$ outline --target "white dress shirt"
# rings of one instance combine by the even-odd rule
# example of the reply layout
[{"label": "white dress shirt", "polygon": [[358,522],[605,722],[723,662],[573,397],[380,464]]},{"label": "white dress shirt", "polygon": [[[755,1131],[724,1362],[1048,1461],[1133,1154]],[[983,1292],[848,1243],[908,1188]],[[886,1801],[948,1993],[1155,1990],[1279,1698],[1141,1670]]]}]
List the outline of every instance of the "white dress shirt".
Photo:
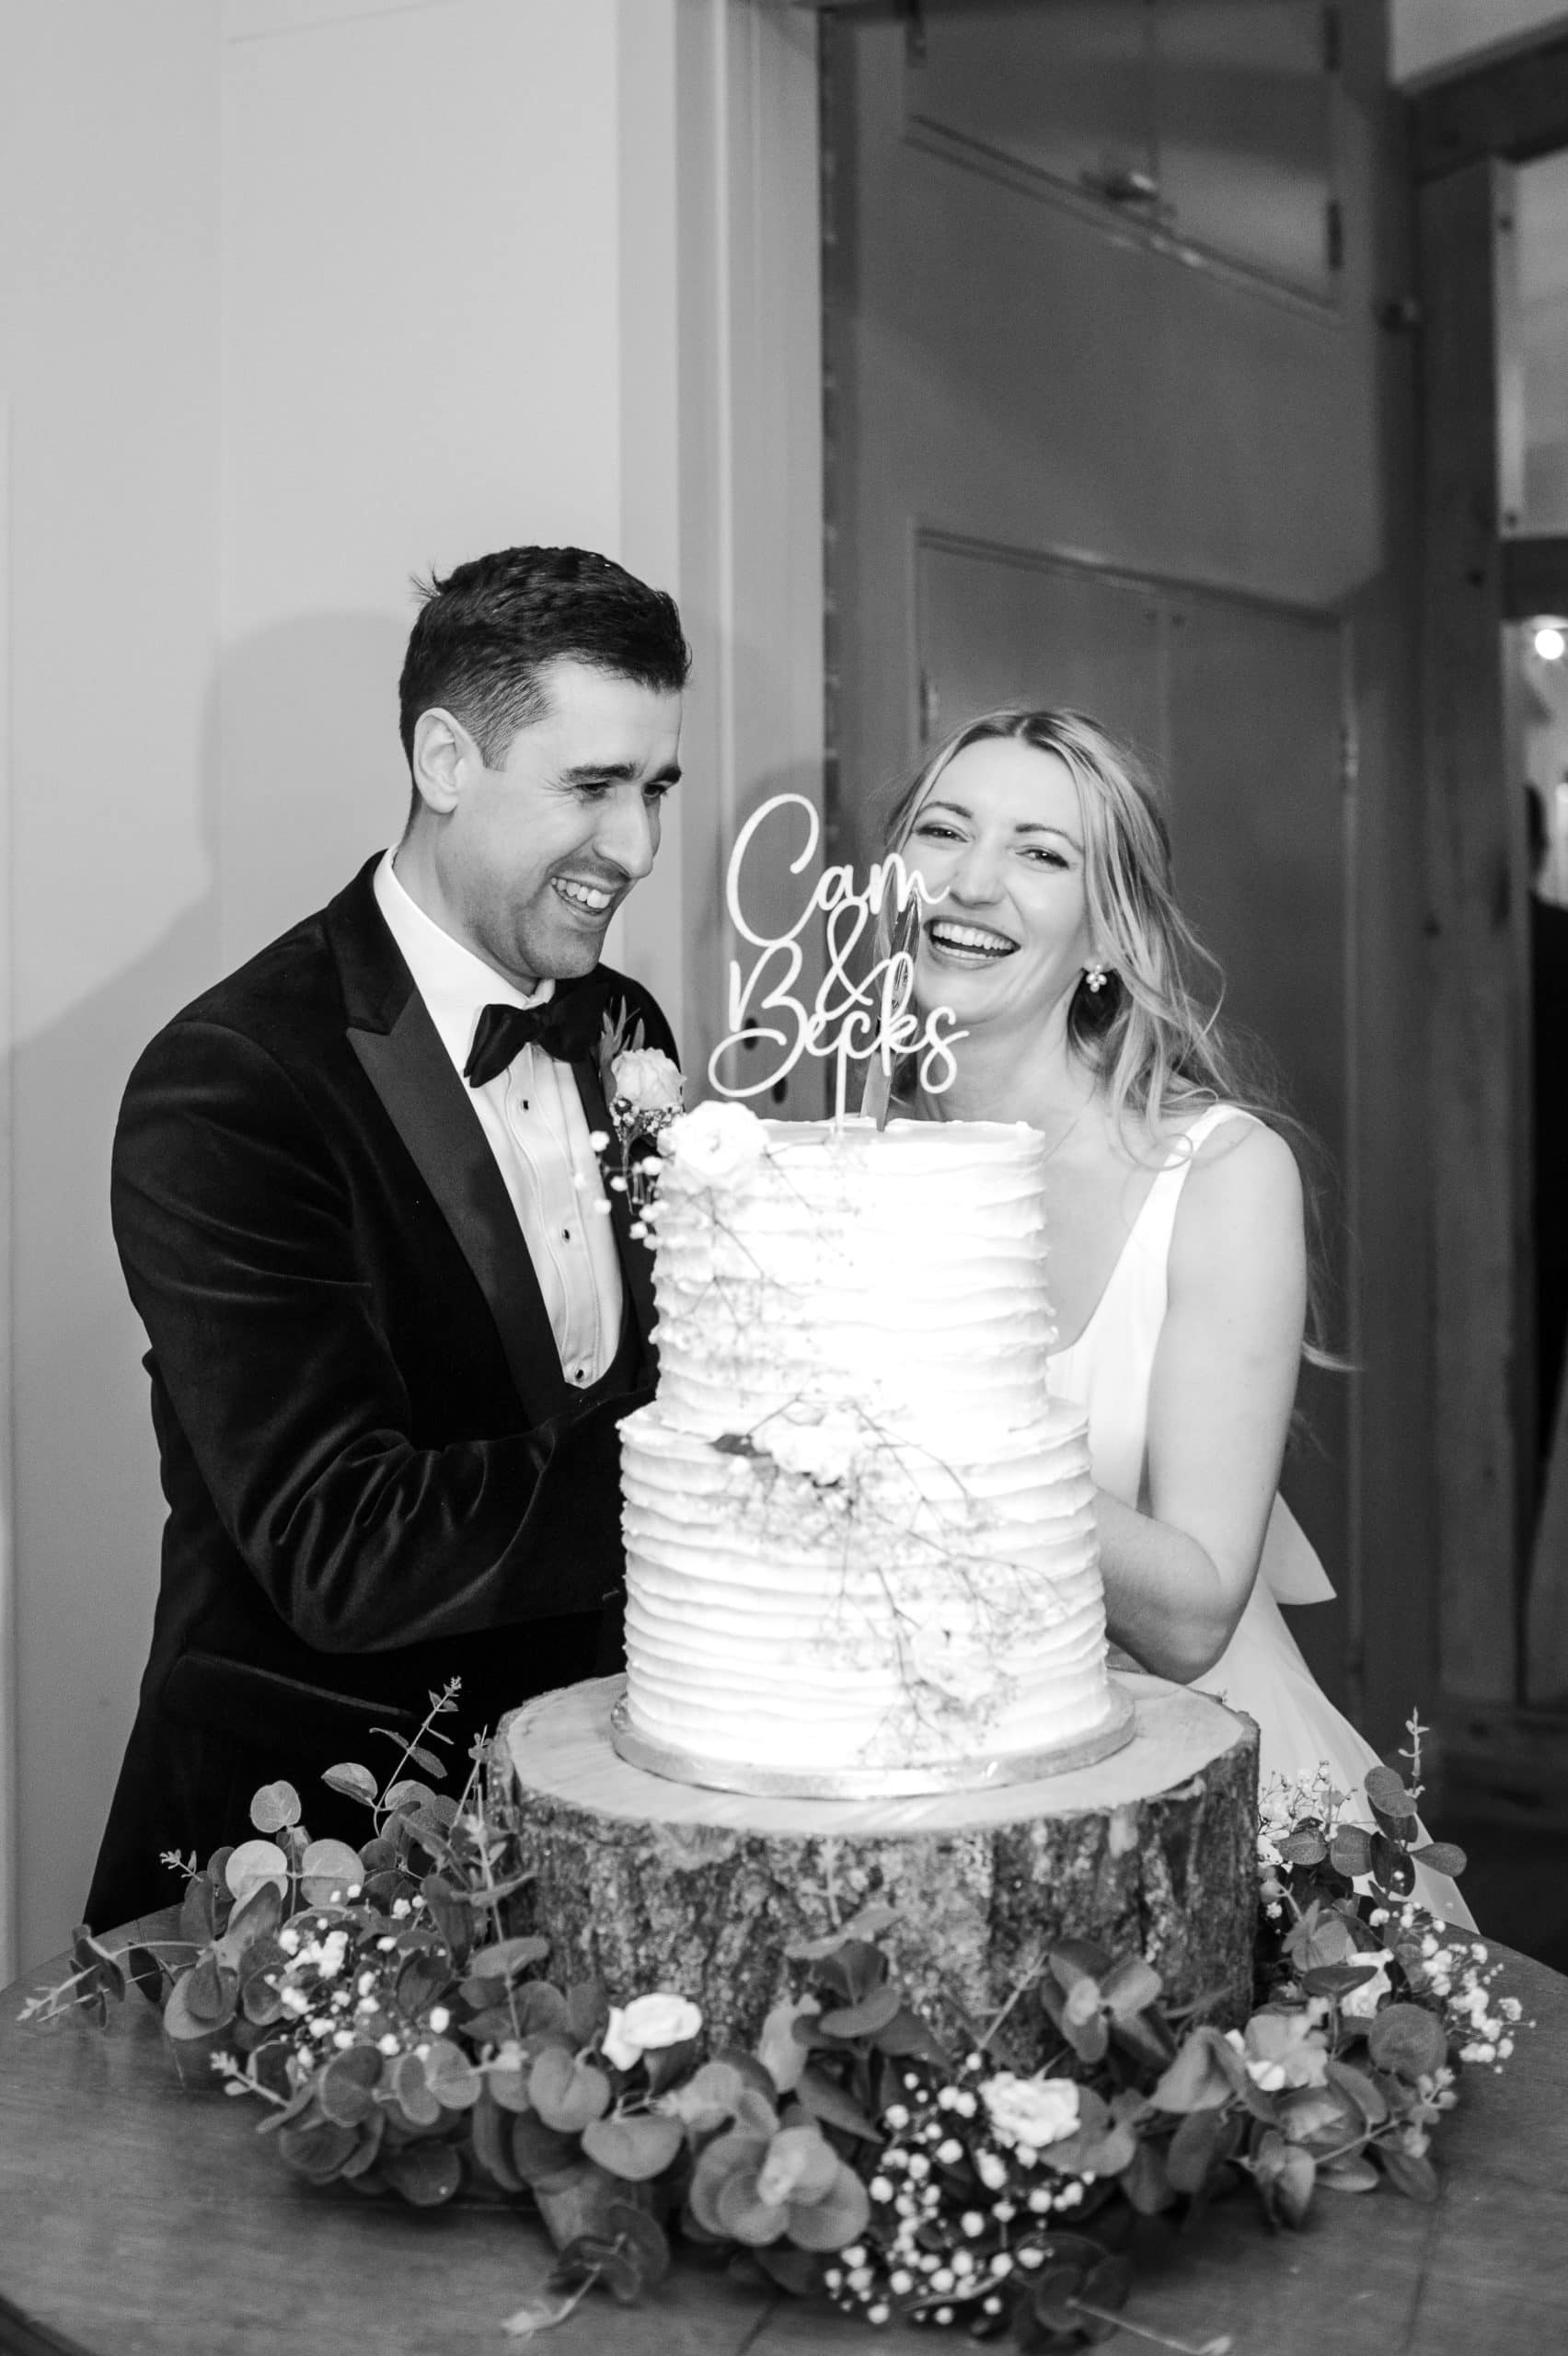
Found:
[{"label": "white dress shirt", "polygon": [[[590,1384],[606,1370],[617,1349],[623,1311],[622,1278],[601,1172],[572,1070],[540,1048],[526,1047],[495,1079],[475,1090],[463,1081],[511,1199],[536,1271],[565,1374],[576,1386]],[[529,1008],[548,1001],[556,985],[547,978],[530,996],[520,991],[429,918],[401,884],[388,849],[373,879],[377,904],[460,1079],[469,1054],[480,1011],[489,1003]]]}]

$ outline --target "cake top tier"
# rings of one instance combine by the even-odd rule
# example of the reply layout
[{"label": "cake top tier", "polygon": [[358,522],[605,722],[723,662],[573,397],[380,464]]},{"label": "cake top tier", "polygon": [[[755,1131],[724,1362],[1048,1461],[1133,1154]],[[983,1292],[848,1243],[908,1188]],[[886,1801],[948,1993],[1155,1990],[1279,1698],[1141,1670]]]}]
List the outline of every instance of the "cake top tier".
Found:
[{"label": "cake top tier", "polygon": [[975,1422],[1020,1430],[1046,1415],[1046,1359],[1054,1336],[1046,1286],[1043,1139],[1023,1124],[799,1123],[762,1120],[732,1103],[706,1105],[666,1133],[656,1216],[661,1407],[694,1433],[748,1430],[770,1415],[813,1415],[844,1403],[904,1437],[925,1438]]}]

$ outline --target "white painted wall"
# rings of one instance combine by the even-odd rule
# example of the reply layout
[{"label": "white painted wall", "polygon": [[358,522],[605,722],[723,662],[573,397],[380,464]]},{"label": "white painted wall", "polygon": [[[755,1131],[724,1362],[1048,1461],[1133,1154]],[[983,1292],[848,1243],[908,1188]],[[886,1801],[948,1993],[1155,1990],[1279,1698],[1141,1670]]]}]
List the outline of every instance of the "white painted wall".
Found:
[{"label": "white painted wall", "polygon": [[10,855],[6,923],[10,967],[11,1392],[13,1406],[17,1957],[30,1962],[58,1945],[77,1915],[146,1646],[160,1515],[136,1325],[119,1278],[106,1217],[110,1140],[122,1080],[143,1040],[213,971],[218,931],[208,816],[216,789],[212,714],[217,590],[218,26],[209,0],[3,0],[0,32],[0,385],[11,410],[8,517]]},{"label": "white painted wall", "polygon": [[409,573],[522,540],[578,543],[617,553],[620,535],[620,365],[616,0],[459,0],[385,10],[306,9],[300,0],[239,0],[224,59],[222,791],[218,850],[224,962],[236,963],[340,886],[368,854],[401,828],[409,788],[397,731],[396,678],[412,615]]},{"label": "white painted wall", "polygon": [[396,678],[412,610],[408,575],[515,540],[573,540],[599,548],[678,595],[698,654],[680,791],[659,867],[625,910],[613,954],[648,979],[701,1056],[728,947],[711,914],[722,829],[772,780],[820,791],[820,377],[816,345],[814,21],[776,0],[0,0],[0,407],[11,401],[10,664],[13,1330],[19,1858],[16,1958],[30,1965],[61,1946],[80,1906],[145,1656],[160,1515],[138,1326],[125,1300],[107,1223],[107,1158],[120,1089],[141,1044],[186,998],[335,890],[400,824],[408,787],[396,732]]},{"label": "white painted wall", "polygon": [[1405,82],[1452,64],[1476,52],[1550,26],[1568,23],[1568,12],[1560,0],[1392,0],[1390,14],[1391,72],[1395,82]]}]

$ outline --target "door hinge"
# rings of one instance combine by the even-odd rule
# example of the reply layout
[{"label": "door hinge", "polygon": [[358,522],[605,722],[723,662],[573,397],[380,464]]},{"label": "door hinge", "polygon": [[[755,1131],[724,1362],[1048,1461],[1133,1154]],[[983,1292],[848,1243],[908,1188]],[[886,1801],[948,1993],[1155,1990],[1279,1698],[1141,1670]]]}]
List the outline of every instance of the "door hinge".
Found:
[{"label": "door hinge", "polygon": [[1327,267],[1333,271],[1341,270],[1343,264],[1344,234],[1343,208],[1338,199],[1331,199],[1327,201],[1325,220]]},{"label": "door hinge", "polygon": [[929,745],[935,737],[940,714],[940,697],[935,684],[928,673],[922,671],[919,681],[918,699],[919,727],[922,745]]},{"label": "door hinge", "polygon": [[1353,797],[1359,788],[1359,733],[1355,718],[1347,717],[1342,720],[1340,730],[1340,779],[1342,793]]}]

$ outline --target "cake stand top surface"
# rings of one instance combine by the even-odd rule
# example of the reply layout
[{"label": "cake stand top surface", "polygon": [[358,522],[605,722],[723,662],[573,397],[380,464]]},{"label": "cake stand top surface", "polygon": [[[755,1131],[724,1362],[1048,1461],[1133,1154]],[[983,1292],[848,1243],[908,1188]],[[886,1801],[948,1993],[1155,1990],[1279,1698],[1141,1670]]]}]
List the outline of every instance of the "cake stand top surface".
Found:
[{"label": "cake stand top surface", "polygon": [[872,1831],[886,1836],[956,1832],[1052,1815],[1101,1814],[1137,1804],[1190,1780],[1245,1739],[1251,1724],[1209,1695],[1152,1677],[1123,1674],[1115,1680],[1135,1704],[1136,1728],[1132,1739],[1107,1759],[1032,1782],[905,1798],[827,1799],[728,1793],[669,1780],[619,1758],[610,1743],[610,1714],[626,1688],[624,1676],[591,1680],[535,1697],[503,1720],[499,1738],[523,1789],[599,1815],[677,1825],[816,1836]]}]

